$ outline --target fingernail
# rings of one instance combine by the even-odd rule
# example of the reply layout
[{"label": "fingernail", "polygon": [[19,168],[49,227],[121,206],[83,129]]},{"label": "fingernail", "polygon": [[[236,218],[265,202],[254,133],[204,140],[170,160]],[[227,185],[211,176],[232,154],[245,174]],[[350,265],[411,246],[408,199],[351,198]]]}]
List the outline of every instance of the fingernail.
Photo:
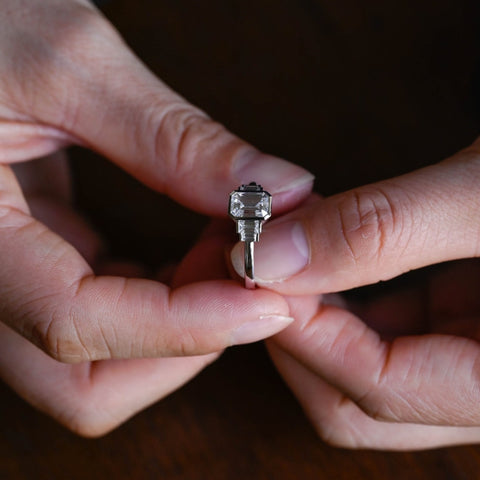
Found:
[{"label": "fingernail", "polygon": [[[310,258],[309,244],[303,227],[300,222],[286,222],[266,228],[262,234],[258,243],[255,243],[254,271],[255,279],[258,284],[284,281],[303,270],[308,265]],[[240,276],[244,276],[244,266],[243,245],[239,243],[232,249],[231,258],[233,267]]]},{"label": "fingernail", "polygon": [[242,325],[233,331],[231,335],[231,345],[238,345],[261,340],[269,337],[284,329],[295,320],[291,317],[276,315],[265,315],[260,317],[256,320]]},{"label": "fingernail", "polygon": [[233,173],[240,184],[245,184],[254,181],[263,186],[265,190],[272,194],[276,194],[299,190],[302,191],[313,182],[314,177],[311,173],[299,166],[285,160],[272,156],[254,152],[238,158],[233,166]]}]

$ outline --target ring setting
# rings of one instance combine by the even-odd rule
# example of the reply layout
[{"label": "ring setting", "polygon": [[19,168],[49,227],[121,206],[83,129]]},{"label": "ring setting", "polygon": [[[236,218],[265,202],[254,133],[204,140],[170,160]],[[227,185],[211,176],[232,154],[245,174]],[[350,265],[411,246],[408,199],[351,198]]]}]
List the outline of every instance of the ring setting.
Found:
[{"label": "ring setting", "polygon": [[231,192],[229,202],[229,215],[237,223],[237,232],[240,237],[240,241],[244,242],[245,280],[245,287],[251,289],[255,288],[254,265],[254,243],[259,241],[263,223],[271,217],[272,196],[259,185],[254,182],[252,182],[247,185],[241,185],[238,189]]}]

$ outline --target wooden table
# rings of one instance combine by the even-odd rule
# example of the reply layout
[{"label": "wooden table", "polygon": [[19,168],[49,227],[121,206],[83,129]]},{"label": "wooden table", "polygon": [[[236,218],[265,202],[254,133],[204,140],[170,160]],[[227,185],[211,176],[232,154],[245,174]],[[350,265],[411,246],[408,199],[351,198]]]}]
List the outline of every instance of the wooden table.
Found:
[{"label": "wooden table", "polygon": [[[388,1],[320,0],[231,0],[187,1],[113,0],[103,9],[143,60],[170,85],[238,134],[263,149],[304,165],[317,175],[316,189],[326,195],[438,161],[470,142],[479,130],[480,109],[478,28],[480,16],[478,2],[463,0]],[[480,477],[480,448],[472,446],[413,453],[354,452],[325,446],[316,436],[289,390],[284,386],[260,344],[232,349],[185,387],[140,414],[103,439],[87,440],[74,436],[17,398],[8,388],[1,384],[0,479],[43,479],[269,479],[471,479]],[[78,201],[110,241],[114,252],[157,264],[180,257],[205,220],[151,193],[105,162],[77,150],[75,168]],[[179,218],[176,236],[149,215],[138,215],[143,209]],[[172,259],[159,258],[159,243],[172,252]]]}]

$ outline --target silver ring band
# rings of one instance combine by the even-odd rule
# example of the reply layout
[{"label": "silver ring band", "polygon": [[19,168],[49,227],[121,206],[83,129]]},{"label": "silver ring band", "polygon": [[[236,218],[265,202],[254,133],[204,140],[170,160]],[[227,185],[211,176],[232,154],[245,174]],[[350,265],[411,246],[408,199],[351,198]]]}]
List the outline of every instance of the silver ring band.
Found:
[{"label": "silver ring band", "polygon": [[254,242],[253,241],[249,242],[244,242],[244,272],[245,288],[249,289],[253,289],[257,286],[255,285],[254,268]]}]

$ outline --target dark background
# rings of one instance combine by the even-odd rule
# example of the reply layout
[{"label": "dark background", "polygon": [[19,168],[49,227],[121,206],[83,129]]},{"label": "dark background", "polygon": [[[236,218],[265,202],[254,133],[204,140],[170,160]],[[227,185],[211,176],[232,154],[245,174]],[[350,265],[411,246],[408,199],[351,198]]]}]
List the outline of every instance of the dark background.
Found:
[{"label": "dark background", "polygon": [[[316,190],[327,195],[439,161],[471,142],[479,131],[480,4],[465,0],[367,0],[360,2],[352,0],[160,0],[116,0],[102,4],[103,9],[141,59],[172,87],[242,137],[262,149],[300,164],[317,174]],[[0,386],[2,405],[0,436],[0,478],[11,479],[249,479],[472,479],[480,469],[480,448],[472,446],[413,453],[351,452],[326,446],[318,439],[297,404],[272,367],[261,345],[232,349],[187,386],[142,413],[103,439],[89,440],[77,438],[18,399],[6,386]],[[81,150],[72,151],[78,204],[101,230],[117,256],[140,259],[155,267],[181,257],[206,221],[148,190],[100,158]]]}]

